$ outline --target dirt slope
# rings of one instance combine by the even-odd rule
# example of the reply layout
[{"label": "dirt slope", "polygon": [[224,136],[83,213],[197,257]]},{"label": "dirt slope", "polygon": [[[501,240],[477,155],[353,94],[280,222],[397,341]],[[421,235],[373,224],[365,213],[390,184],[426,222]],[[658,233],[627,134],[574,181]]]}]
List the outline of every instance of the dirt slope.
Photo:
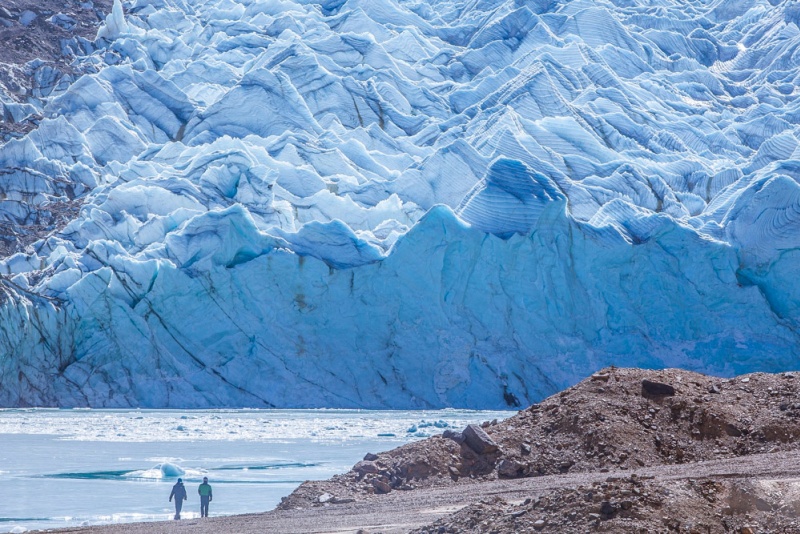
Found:
[{"label": "dirt slope", "polygon": [[503,422],[484,423],[486,446],[465,440],[465,433],[448,433],[365,458],[347,473],[326,481],[305,483],[282,502],[280,509],[287,510],[369,499],[375,495],[476,482],[582,472],[609,473],[607,482],[564,488],[520,506],[501,500],[478,503],[416,532],[523,532],[527,529],[575,533],[583,528],[617,532],[695,531],[700,532],[738,532],[750,522],[785,532],[800,532],[795,519],[800,503],[772,498],[769,489],[747,480],[728,481],[705,478],[670,482],[629,478],[627,473],[647,467],[691,463],[797,449],[800,430],[799,375],[752,374],[731,379],[720,379],[675,369],[656,371],[611,368],[601,371],[581,383],[523,411]]}]

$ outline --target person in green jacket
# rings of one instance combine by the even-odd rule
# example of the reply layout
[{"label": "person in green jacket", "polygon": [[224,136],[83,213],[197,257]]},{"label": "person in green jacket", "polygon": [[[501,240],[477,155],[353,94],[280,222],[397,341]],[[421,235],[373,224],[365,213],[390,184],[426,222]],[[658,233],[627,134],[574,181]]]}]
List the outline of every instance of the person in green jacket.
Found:
[{"label": "person in green jacket", "polygon": [[201,517],[208,517],[208,512],[209,504],[212,499],[212,488],[210,484],[208,484],[208,478],[204,476],[203,482],[198,489],[198,494],[200,495],[201,505]]}]

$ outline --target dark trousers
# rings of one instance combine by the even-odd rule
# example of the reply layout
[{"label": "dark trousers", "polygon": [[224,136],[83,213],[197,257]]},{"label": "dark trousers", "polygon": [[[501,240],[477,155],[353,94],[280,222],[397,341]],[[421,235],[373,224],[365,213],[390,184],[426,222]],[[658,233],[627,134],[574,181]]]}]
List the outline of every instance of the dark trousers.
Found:
[{"label": "dark trousers", "polygon": [[176,520],[182,519],[180,517],[181,508],[182,510],[183,500],[181,499],[177,499],[176,497],[175,502],[175,510],[176,512],[174,518]]},{"label": "dark trousers", "polygon": [[208,513],[209,501],[210,500],[209,496],[202,496],[201,494],[200,498],[201,504],[201,517],[208,517]]}]

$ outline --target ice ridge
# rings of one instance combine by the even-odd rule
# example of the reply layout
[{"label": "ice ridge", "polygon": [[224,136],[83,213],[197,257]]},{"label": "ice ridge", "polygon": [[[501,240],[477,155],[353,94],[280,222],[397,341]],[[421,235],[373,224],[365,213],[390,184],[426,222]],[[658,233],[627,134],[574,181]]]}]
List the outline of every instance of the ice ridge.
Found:
[{"label": "ice ridge", "polygon": [[415,408],[442,407],[498,408],[535,401],[606,365],[675,366],[716,374],[795,369],[800,355],[800,103],[797,86],[798,8],[790,2],[547,0],[416,1],[408,0],[117,0],[94,43],[73,61],[87,75],[24,104],[43,116],[38,130],[0,146],[0,218],[3,256],[0,260],[0,405],[195,407],[235,406]]}]

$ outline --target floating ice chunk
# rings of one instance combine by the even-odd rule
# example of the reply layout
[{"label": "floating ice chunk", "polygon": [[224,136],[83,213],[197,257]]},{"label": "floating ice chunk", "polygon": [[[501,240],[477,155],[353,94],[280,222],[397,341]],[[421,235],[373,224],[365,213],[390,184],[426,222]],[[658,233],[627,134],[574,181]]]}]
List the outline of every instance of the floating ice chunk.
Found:
[{"label": "floating ice chunk", "polygon": [[175,478],[184,476],[186,474],[186,470],[176,464],[169,462],[165,462],[155,466],[153,468],[141,471],[134,471],[130,472],[125,475],[128,478],[162,479],[167,478]]}]

